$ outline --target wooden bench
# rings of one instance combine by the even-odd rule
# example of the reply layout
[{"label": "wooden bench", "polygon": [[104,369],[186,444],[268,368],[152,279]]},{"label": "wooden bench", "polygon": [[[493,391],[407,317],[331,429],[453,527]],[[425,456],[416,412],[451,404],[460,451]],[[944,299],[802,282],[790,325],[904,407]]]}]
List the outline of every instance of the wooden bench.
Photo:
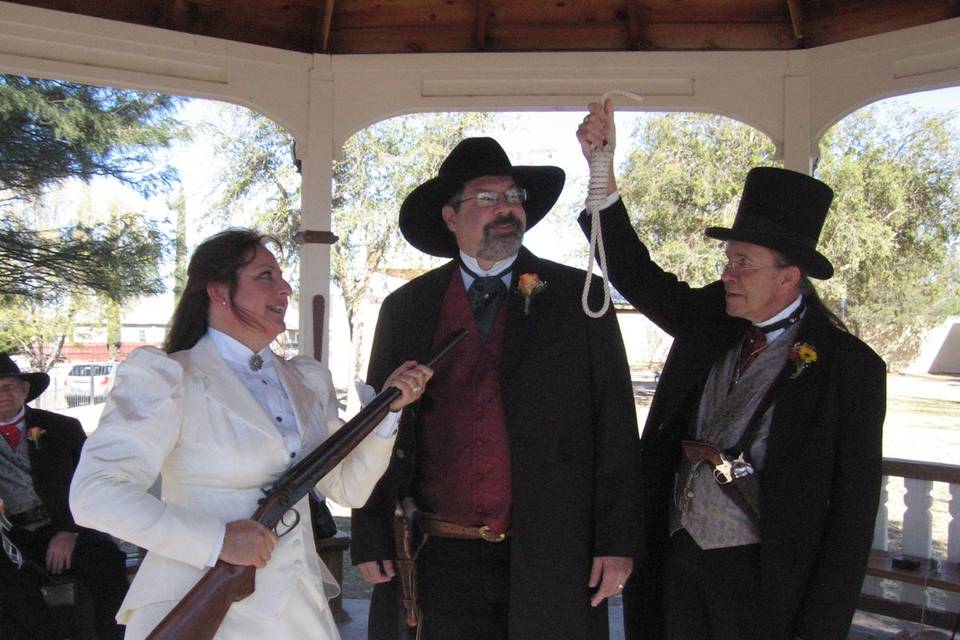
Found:
[{"label": "wooden bench", "polygon": [[[872,550],[868,562],[867,575],[908,584],[940,589],[960,594],[960,564],[953,562],[940,562],[932,568],[930,559],[896,555],[880,550]],[[960,613],[926,609],[916,604],[895,601],[872,595],[861,594],[858,604],[858,609],[913,622],[921,622],[944,629],[953,629],[957,623]],[[916,563],[916,568],[894,566],[894,559]]]}]

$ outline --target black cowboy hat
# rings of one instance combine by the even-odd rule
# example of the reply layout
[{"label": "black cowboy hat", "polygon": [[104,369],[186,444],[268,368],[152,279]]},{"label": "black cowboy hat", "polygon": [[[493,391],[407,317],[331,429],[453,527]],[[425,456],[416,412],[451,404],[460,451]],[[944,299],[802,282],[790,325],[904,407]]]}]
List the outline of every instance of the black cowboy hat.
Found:
[{"label": "black cowboy hat", "polygon": [[45,391],[49,384],[50,380],[49,375],[41,372],[29,373],[22,373],[9,354],[4,353],[0,353],[0,378],[16,377],[29,383],[30,387],[27,397],[24,402],[29,402],[37,397]]},{"label": "black cowboy hat", "polygon": [[531,228],[544,217],[559,197],[565,178],[564,170],[553,166],[513,166],[499,143],[489,137],[465,138],[450,153],[439,168],[438,175],[417,187],[405,199],[400,209],[399,227],[406,240],[416,248],[428,254],[441,257],[455,257],[459,250],[454,237],[447,227],[441,215],[442,208],[467,181],[482,176],[512,176],[518,185],[528,190],[528,199],[524,206],[527,230]]},{"label": "black cowboy hat", "polygon": [[755,167],[748,172],[738,210],[732,228],[708,227],[704,233],[709,237],[725,241],[731,240],[748,242],[781,252],[810,276],[819,279],[829,279],[833,274],[833,267],[829,260],[815,249],[833,196],[833,190],[823,182],[802,173],[773,167]]}]

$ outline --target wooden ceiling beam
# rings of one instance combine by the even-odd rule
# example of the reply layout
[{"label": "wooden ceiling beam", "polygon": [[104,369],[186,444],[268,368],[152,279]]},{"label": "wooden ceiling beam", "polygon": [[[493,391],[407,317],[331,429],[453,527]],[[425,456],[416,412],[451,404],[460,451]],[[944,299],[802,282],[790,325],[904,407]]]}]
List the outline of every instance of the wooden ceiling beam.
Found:
[{"label": "wooden ceiling beam", "polygon": [[801,0],[787,0],[787,4],[791,21],[794,36],[797,41],[799,47],[803,47],[804,43],[803,14],[800,4]]},{"label": "wooden ceiling beam", "polygon": [[330,44],[329,42],[334,8],[335,0],[324,0],[323,11],[319,27],[319,37],[316,39],[317,47],[315,47],[316,51],[322,53],[330,53]]},{"label": "wooden ceiling beam", "polygon": [[647,44],[643,39],[642,35],[644,22],[644,14],[645,8],[641,0],[626,0],[627,15],[628,21],[628,32],[631,48],[635,50],[643,50],[648,48]]},{"label": "wooden ceiling beam", "polygon": [[475,25],[475,41],[474,46],[476,51],[484,51],[486,48],[487,26],[487,15],[489,8],[487,0],[476,0]]}]

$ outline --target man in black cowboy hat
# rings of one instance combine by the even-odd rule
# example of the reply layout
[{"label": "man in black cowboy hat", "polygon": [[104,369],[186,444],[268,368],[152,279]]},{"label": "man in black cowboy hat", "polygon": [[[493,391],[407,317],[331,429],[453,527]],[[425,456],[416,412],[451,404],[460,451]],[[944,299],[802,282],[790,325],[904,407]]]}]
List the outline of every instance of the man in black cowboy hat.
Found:
[{"label": "man in black cowboy hat", "polygon": [[71,571],[85,584],[93,599],[97,635],[102,640],[123,637],[123,628],[113,619],[127,590],[124,556],[108,536],[76,525],[68,507],[68,490],[86,436],[77,419],[26,406],[47,388],[50,377],[45,373],[23,373],[8,354],[0,354],[0,493],[6,517],[13,528],[3,534],[19,550],[0,553],[0,637],[12,640],[41,640],[58,637],[57,627],[42,595],[41,588],[52,576]]},{"label": "man in black cowboy hat", "polygon": [[[861,587],[873,534],[881,480],[881,437],[885,408],[885,364],[869,347],[848,332],[820,300],[809,278],[829,279],[834,268],[815,248],[833,195],[827,185],[804,174],[764,166],[749,171],[733,228],[710,227],[705,234],[726,242],[720,281],[693,289],[656,265],[630,224],[611,173],[609,207],[599,211],[611,282],[633,305],[674,338],[642,436],[639,474],[643,489],[644,540],[635,573],[624,594],[627,639],[751,639],[776,640],[846,638]],[[585,155],[601,142],[615,143],[612,106],[595,104],[576,133]],[[586,230],[589,221],[585,212],[579,221]]]},{"label": "man in black cowboy hat", "polygon": [[639,526],[631,483],[638,439],[631,384],[620,332],[613,312],[592,320],[580,310],[584,272],[538,258],[521,246],[523,233],[545,216],[563,189],[564,173],[557,167],[513,166],[499,144],[488,137],[463,140],[441,165],[438,176],[416,188],[401,205],[399,228],[409,243],[429,254],[454,260],[406,284],[384,300],[374,340],[367,380],[379,385],[399,362],[424,356],[450,332],[465,326],[471,333],[437,369],[423,400],[404,413],[391,466],[365,508],[354,511],[352,558],[368,581],[376,584],[371,607],[370,638],[398,637],[398,573],[389,526],[399,501],[410,515],[417,507],[416,528],[428,537],[417,558],[421,635],[428,640],[566,638],[578,640],[607,637],[606,598],[618,592],[631,570]]}]

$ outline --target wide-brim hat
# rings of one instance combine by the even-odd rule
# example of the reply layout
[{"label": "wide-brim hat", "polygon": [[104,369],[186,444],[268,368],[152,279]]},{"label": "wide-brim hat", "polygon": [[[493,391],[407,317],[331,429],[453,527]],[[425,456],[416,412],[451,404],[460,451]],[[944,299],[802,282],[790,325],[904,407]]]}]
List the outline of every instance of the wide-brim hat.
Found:
[{"label": "wide-brim hat", "polygon": [[526,229],[530,229],[546,215],[558,198],[564,185],[565,175],[563,170],[554,166],[513,166],[501,146],[492,137],[465,138],[451,151],[438,170],[438,175],[417,187],[405,199],[400,208],[399,227],[405,239],[414,247],[428,254],[440,257],[455,257],[459,251],[456,241],[442,217],[442,208],[449,203],[451,197],[469,180],[483,176],[511,176],[517,184],[528,191],[528,198],[524,206],[526,217]]},{"label": "wide-brim hat", "polygon": [[834,271],[831,262],[815,249],[833,197],[833,191],[828,185],[803,173],[772,167],[755,167],[748,172],[735,220],[731,228],[709,227],[704,232],[709,237],[725,241],[731,240],[748,242],[778,251],[794,262],[812,278],[829,279]]},{"label": "wide-brim hat", "polygon": [[50,381],[49,375],[43,372],[25,373],[21,372],[19,367],[9,354],[4,353],[0,355],[0,378],[15,377],[24,380],[30,384],[30,388],[27,396],[24,402],[30,402],[44,392],[48,386]]}]

